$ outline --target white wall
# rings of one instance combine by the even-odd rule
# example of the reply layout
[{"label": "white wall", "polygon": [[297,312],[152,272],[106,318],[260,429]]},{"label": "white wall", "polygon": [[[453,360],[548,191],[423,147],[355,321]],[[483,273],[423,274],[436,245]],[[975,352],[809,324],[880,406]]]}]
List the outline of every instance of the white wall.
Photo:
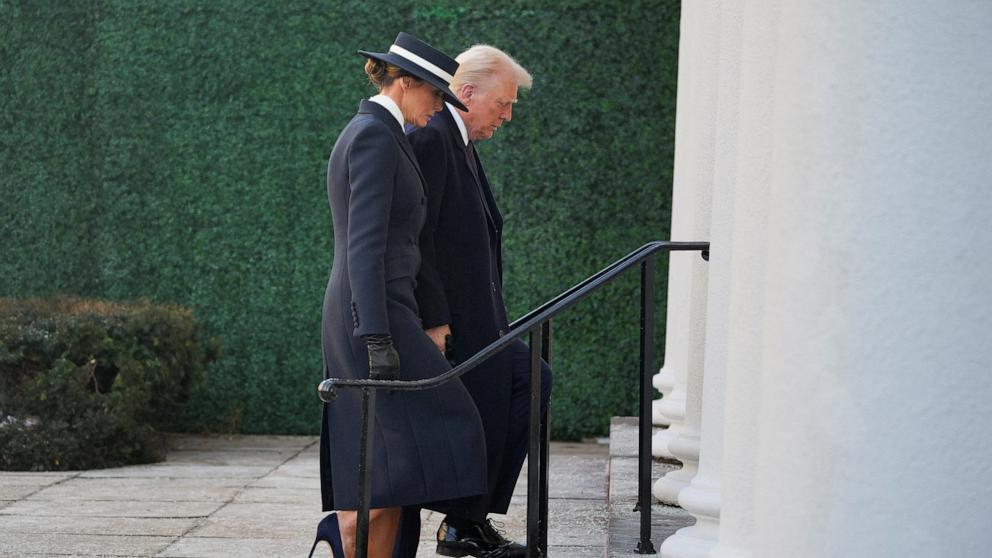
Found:
[{"label": "white wall", "polygon": [[721,153],[736,160],[729,291],[720,304],[727,305],[727,374],[722,451],[720,545],[711,556],[798,557],[987,557],[992,543],[992,252],[992,1],[743,2],[737,150]]}]

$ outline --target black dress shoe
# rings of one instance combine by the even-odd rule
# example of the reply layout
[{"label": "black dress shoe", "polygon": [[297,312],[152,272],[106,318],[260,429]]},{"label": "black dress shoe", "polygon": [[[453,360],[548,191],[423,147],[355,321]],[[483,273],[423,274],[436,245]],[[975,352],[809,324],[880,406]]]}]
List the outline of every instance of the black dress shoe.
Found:
[{"label": "black dress shoe", "polygon": [[479,525],[479,528],[485,532],[488,538],[498,540],[503,553],[497,556],[509,558],[525,558],[527,551],[526,546],[508,539],[503,536],[503,531],[497,529],[492,520],[487,519],[486,521]]},{"label": "black dress shoe", "polygon": [[491,520],[480,523],[473,522],[459,528],[454,527],[445,520],[440,525],[437,535],[437,554],[444,556],[457,557],[472,556],[478,558],[524,558],[526,554],[526,546],[506,539],[500,531],[496,529]]}]

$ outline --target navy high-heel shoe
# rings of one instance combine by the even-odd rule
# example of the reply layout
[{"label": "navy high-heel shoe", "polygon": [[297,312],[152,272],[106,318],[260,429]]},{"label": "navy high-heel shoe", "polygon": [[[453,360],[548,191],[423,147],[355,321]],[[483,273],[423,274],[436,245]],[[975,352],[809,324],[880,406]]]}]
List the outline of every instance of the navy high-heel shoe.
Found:
[{"label": "navy high-heel shoe", "polygon": [[[419,508],[403,508],[400,526],[397,533],[397,538],[394,545],[393,558],[412,558],[416,556],[419,543],[421,524]],[[318,525],[316,537],[308,558],[313,558],[313,554],[319,542],[324,541],[330,545],[333,558],[345,558],[337,514],[332,512],[322,520]]]},{"label": "navy high-heel shoe", "polygon": [[336,513],[332,513],[321,520],[317,527],[317,534],[308,558],[313,558],[314,552],[319,542],[323,541],[329,544],[331,548],[333,558],[345,558],[341,541],[339,525]]}]

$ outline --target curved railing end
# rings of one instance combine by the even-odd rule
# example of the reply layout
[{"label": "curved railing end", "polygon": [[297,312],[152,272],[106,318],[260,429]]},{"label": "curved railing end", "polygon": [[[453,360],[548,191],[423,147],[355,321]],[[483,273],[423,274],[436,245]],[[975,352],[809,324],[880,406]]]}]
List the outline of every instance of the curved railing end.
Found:
[{"label": "curved railing end", "polygon": [[319,398],[325,403],[330,403],[336,399],[337,393],[337,387],[335,383],[335,379],[331,378],[332,379],[326,379],[319,383],[317,390]]}]

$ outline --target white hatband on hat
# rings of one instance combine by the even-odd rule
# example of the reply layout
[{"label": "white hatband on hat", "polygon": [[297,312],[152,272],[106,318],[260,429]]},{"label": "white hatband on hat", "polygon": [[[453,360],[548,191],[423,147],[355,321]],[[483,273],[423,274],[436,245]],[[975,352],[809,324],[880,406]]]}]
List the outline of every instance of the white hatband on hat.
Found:
[{"label": "white hatband on hat", "polygon": [[402,47],[392,44],[389,49],[389,52],[395,54],[412,62],[442,79],[448,84],[452,81],[453,76],[434,64]]}]

